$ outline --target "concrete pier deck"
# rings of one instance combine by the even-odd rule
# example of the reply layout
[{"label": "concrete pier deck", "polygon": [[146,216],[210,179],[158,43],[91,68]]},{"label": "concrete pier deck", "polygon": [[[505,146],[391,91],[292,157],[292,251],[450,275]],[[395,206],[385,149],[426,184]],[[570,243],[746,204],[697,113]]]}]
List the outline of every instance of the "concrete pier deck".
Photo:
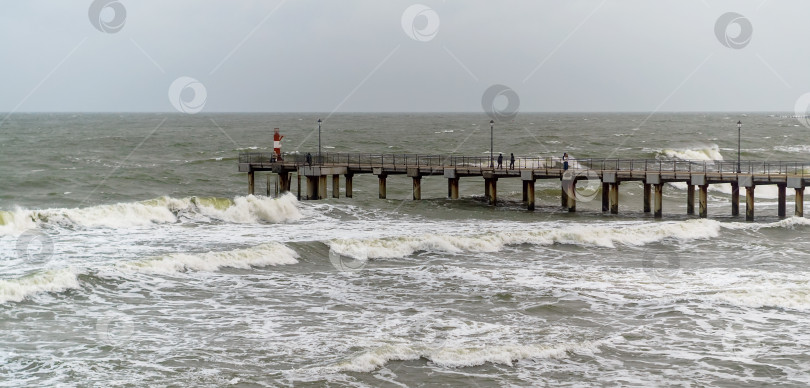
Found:
[{"label": "concrete pier deck", "polygon": [[[714,184],[729,183],[732,187],[731,216],[739,215],[740,188],[745,188],[746,220],[754,220],[755,187],[765,185],[778,185],[778,217],[786,217],[786,189],[794,189],[796,193],[794,215],[803,217],[803,192],[810,178],[810,163],[800,162],[743,161],[739,164],[735,161],[673,161],[633,159],[589,159],[571,160],[569,169],[565,171],[559,158],[516,157],[514,169],[509,169],[509,161],[505,160],[501,168],[488,157],[399,154],[365,154],[331,153],[313,156],[310,164],[304,155],[284,155],[282,160],[276,160],[272,152],[244,152],[239,154],[239,171],[248,173],[248,193],[255,194],[255,172],[265,171],[278,175],[277,184],[272,191],[269,178],[267,193],[291,191],[292,174],[297,174],[299,199],[326,199],[327,177],[332,176],[332,197],[339,198],[339,181],[341,174],[345,180],[345,197],[352,197],[352,179],[355,174],[373,174],[379,178],[379,198],[386,198],[388,175],[406,175],[413,179],[413,199],[422,199],[421,182],[424,177],[445,178],[448,183],[448,198],[455,199],[459,198],[459,179],[479,177],[484,180],[484,192],[491,205],[497,205],[497,183],[499,179],[520,179],[523,185],[523,200],[529,210],[535,210],[535,185],[537,180],[551,179],[560,181],[562,207],[575,212],[577,200],[592,200],[601,190],[602,212],[618,213],[619,189],[622,182],[637,181],[642,183],[644,192],[642,208],[646,212],[652,212],[657,219],[663,216],[662,207],[664,183],[682,182],[687,184],[687,214],[695,214],[695,186],[698,190],[698,216],[708,218],[708,186]],[[306,195],[301,195],[301,176],[306,180]],[[589,194],[582,195],[583,186]]]}]

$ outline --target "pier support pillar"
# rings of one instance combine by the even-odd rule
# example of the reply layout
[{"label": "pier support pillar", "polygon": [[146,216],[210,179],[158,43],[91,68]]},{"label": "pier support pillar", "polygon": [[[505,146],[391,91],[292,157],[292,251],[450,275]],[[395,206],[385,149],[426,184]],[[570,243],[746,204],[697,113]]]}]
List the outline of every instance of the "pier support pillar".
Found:
[{"label": "pier support pillar", "polygon": [[618,214],[619,206],[619,183],[617,182],[615,183],[610,183],[610,210],[611,214]]},{"label": "pier support pillar", "polygon": [[287,192],[291,191],[291,174],[288,172],[282,172],[278,174],[278,182],[276,192],[276,194]]},{"label": "pier support pillar", "polygon": [[529,181],[524,181],[525,193],[527,208],[530,212],[535,210],[535,180]]},{"label": "pier support pillar", "polygon": [[458,199],[459,197],[459,178],[448,178],[448,197],[451,199]]},{"label": "pier support pillar", "polygon": [[576,212],[576,181],[572,180],[567,183],[568,201],[567,206],[569,212]]},{"label": "pier support pillar", "polygon": [[746,221],[754,221],[754,196],[755,186],[751,185],[752,186],[746,187]]},{"label": "pier support pillar", "polygon": [[699,185],[699,218],[708,218],[707,207],[707,197],[708,185]]},{"label": "pier support pillar", "polygon": [[317,200],[319,176],[306,176],[306,183],[307,187],[306,198],[308,200]]},{"label": "pier support pillar", "polygon": [[528,201],[528,182],[530,182],[525,180],[523,181],[522,182],[522,194],[523,198],[522,199],[524,203],[527,203]]},{"label": "pier support pillar", "polygon": [[348,198],[352,198],[352,193],[353,189],[352,188],[353,174],[345,174],[345,197]]},{"label": "pier support pillar", "polygon": [[687,214],[690,215],[694,215],[695,213],[695,185],[689,184],[688,183],[687,198]]},{"label": "pier support pillar", "polygon": [[610,208],[610,201],[609,197],[610,189],[610,184],[608,183],[602,183],[601,195],[602,199],[602,211],[604,212],[608,212]]},{"label": "pier support pillar", "polygon": [[421,200],[421,176],[411,178],[413,179],[413,199],[416,200]]},{"label": "pier support pillar", "polygon": [[[273,184],[272,179],[272,175],[268,174],[266,178],[266,197],[270,197],[272,193]],[[278,196],[278,184],[276,184],[275,187],[276,194],[274,195]]]},{"label": "pier support pillar", "polygon": [[327,176],[322,174],[319,178],[318,186],[318,198],[319,200],[324,199],[327,197]]},{"label": "pier support pillar", "polygon": [[739,183],[735,182],[731,183],[732,189],[732,199],[731,197],[732,206],[731,213],[732,211],[732,216],[739,216],[739,201],[740,197],[739,192]]},{"label": "pier support pillar", "polygon": [[799,188],[795,189],[795,210],[794,215],[798,217],[803,217],[803,204],[804,188]]},{"label": "pier support pillar", "polygon": [[786,184],[781,183],[777,185],[778,187],[778,218],[786,218]]},{"label": "pier support pillar", "polygon": [[339,198],[339,194],[340,184],[339,186],[340,179],[340,175],[336,174],[332,174],[332,197],[335,198]]},{"label": "pier support pillar", "polygon": [[387,175],[380,174],[379,176],[378,174],[379,184],[379,198],[382,199],[386,199],[386,181]]},{"label": "pier support pillar", "polygon": [[485,178],[485,184],[487,196],[489,200],[490,205],[496,206],[497,200],[497,178]]},{"label": "pier support pillar", "polygon": [[254,195],[254,175],[255,175],[253,171],[249,171],[248,174],[248,194],[250,195]]},{"label": "pier support pillar", "polygon": [[[655,184],[654,211],[654,218],[662,218],[662,200],[663,184]],[[647,202],[647,207],[649,204]]]},{"label": "pier support pillar", "polygon": [[297,200],[301,201],[301,177],[299,173],[296,173],[297,181]]},{"label": "pier support pillar", "polygon": [[563,208],[567,208],[569,204],[568,192],[566,190],[565,185],[565,181],[562,181],[561,188],[561,205]]},{"label": "pier support pillar", "polygon": [[647,213],[651,212],[651,208],[650,204],[651,200],[651,185],[644,182],[643,187],[643,210],[646,214]]}]

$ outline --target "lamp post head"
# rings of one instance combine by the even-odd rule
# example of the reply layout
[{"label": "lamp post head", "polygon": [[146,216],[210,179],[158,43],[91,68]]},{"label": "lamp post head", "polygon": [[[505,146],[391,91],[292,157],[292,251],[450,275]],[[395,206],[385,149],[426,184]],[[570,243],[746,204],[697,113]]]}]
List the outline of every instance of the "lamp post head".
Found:
[{"label": "lamp post head", "polygon": [[319,126],[322,122],[323,121],[319,118],[317,122],[319,123]]},{"label": "lamp post head", "polygon": [[741,129],[742,125],[741,121],[738,121],[737,124],[738,129]]}]

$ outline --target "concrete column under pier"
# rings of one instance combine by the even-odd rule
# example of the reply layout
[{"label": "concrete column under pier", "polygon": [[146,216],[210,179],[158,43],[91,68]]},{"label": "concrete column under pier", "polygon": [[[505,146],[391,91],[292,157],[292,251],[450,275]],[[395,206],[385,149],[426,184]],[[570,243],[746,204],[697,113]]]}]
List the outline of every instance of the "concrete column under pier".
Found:
[{"label": "concrete column under pier", "polygon": [[610,210],[611,214],[618,214],[619,206],[619,183],[617,182],[615,183],[610,183]]},{"label": "concrete column under pier", "polygon": [[448,197],[451,199],[458,199],[459,197],[459,178],[448,178]]},{"label": "concrete column under pier", "polygon": [[352,189],[353,174],[345,174],[345,194],[346,198],[352,198],[352,194],[353,188]]},{"label": "concrete column under pier", "polygon": [[489,201],[490,205],[496,206],[497,200],[497,178],[485,178],[485,183],[487,194]]},{"label": "concrete column under pier", "polygon": [[610,184],[608,183],[602,183],[601,193],[602,205],[602,211],[607,213],[610,209],[610,198],[609,200]]},{"label": "concrete column under pier", "polygon": [[297,200],[301,201],[301,177],[299,173],[296,173],[297,181]]},{"label": "concrete column under pier", "polygon": [[654,214],[654,218],[662,218],[662,201],[663,183],[653,185],[655,186]]},{"label": "concrete column under pier", "polygon": [[650,204],[651,200],[651,185],[647,183],[643,183],[643,210],[646,214],[647,213],[651,212],[651,208]]},{"label": "concrete column under pier", "polygon": [[577,181],[573,180],[568,183],[568,202],[567,204],[569,212],[576,212],[576,182]]},{"label": "concrete column under pier", "polygon": [[751,185],[752,186],[746,187],[746,221],[754,221],[754,196],[755,186]]},{"label": "concrete column under pier", "polygon": [[306,176],[306,184],[307,188],[306,197],[307,200],[313,200],[317,199],[319,176]]},{"label": "concrete column under pier", "polygon": [[527,185],[528,187],[528,181],[524,180],[522,182],[522,201],[525,203],[529,202],[528,201],[528,190]]},{"label": "concrete column under pier", "polygon": [[421,200],[421,178],[420,176],[412,177],[413,181],[413,199],[416,200]]},{"label": "concrete column under pier", "polygon": [[565,183],[563,180],[561,183],[561,205],[563,208],[567,208],[569,204],[568,194],[565,187]]},{"label": "concrete column under pier", "polygon": [[687,214],[692,216],[695,212],[695,185],[691,184],[688,184],[687,197]]},{"label": "concrete column under pier", "polygon": [[387,175],[381,174],[379,176],[378,174],[379,182],[379,198],[382,199],[386,199],[386,181]]},{"label": "concrete column under pier", "polygon": [[786,218],[786,184],[781,183],[777,185],[778,187],[778,218]]},{"label": "concrete column under pier", "polygon": [[804,189],[802,188],[798,188],[796,189],[795,190],[795,210],[794,215],[798,217],[803,217],[803,201]]},{"label": "concrete column under pier", "polygon": [[[271,175],[268,174],[266,178],[266,197],[270,197],[272,192],[273,184],[272,180]],[[277,195],[278,187],[279,186],[275,185],[276,191],[276,197]]]},{"label": "concrete column under pier", "polygon": [[321,175],[320,177],[319,175],[318,190],[318,197],[317,199],[321,200],[326,198],[327,196],[327,176],[325,175]]},{"label": "concrete column under pier", "polygon": [[707,207],[707,196],[708,184],[704,185],[699,185],[699,218],[708,218]]},{"label": "concrete column under pier", "polygon": [[254,195],[254,175],[255,175],[254,171],[249,171],[248,174],[248,194],[250,195]]},{"label": "concrete column under pier", "polygon": [[535,210],[535,180],[530,181],[524,181],[525,190],[526,194],[525,196],[526,198],[527,208],[530,212]]},{"label": "concrete column under pier", "polygon": [[735,183],[731,183],[732,189],[732,196],[731,200],[732,204],[732,216],[738,216],[739,214],[739,198],[740,200],[739,191],[739,183],[737,182],[733,182]]},{"label": "concrete column under pier", "polygon": [[332,175],[332,197],[335,198],[339,198],[339,192],[340,186],[339,187],[340,178],[339,180],[340,175],[336,174]]}]

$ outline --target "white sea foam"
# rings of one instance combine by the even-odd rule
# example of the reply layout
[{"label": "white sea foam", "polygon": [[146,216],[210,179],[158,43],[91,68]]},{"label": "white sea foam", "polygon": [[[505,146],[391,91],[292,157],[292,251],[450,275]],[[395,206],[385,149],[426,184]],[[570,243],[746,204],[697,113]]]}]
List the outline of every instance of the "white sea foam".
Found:
[{"label": "white sea foam", "polygon": [[720,230],[720,223],[713,220],[702,219],[677,222],[667,222],[621,225],[590,225],[574,224],[551,226],[541,226],[536,229],[512,231],[497,231],[473,235],[430,234],[372,239],[336,239],[328,243],[334,252],[362,260],[374,258],[398,258],[405,257],[419,251],[432,251],[453,253],[468,252],[497,252],[507,245],[530,244],[536,245],[567,244],[613,248],[617,244],[636,246],[657,242],[670,238],[680,240],[690,240],[716,237]]},{"label": "white sea foam", "polygon": [[436,348],[413,343],[385,345],[357,355],[346,361],[333,366],[336,370],[355,372],[371,372],[383,366],[391,361],[404,361],[425,358],[439,365],[449,367],[466,367],[482,365],[486,363],[494,363],[512,366],[514,362],[529,359],[546,359],[563,358],[572,353],[592,354],[598,352],[602,341],[588,341],[577,343],[565,343],[554,345],[531,344],[521,345],[492,345],[464,347],[442,347]]},{"label": "white sea foam", "polygon": [[251,195],[244,197],[236,197],[233,201],[226,199],[193,197],[181,199],[165,197],[147,201],[94,206],[85,208],[32,210],[18,209],[11,211],[0,211],[0,234],[14,234],[43,225],[54,225],[65,227],[95,228],[99,227],[114,228],[125,228],[178,222],[180,215],[194,219],[205,218],[237,223],[255,223],[263,221],[277,223],[299,219],[298,203],[294,195],[287,194],[278,198],[260,197]]},{"label": "white sea foam", "polygon": [[711,161],[718,160],[716,161],[724,160],[718,145],[713,144],[706,146],[700,146],[695,148],[677,149],[663,149],[657,152],[658,154],[669,159],[702,161]]},{"label": "white sea foam", "polygon": [[68,289],[76,289],[80,287],[76,272],[70,269],[60,269],[41,272],[15,279],[0,280],[0,303],[13,302],[19,302],[32,295],[44,292],[61,292]]},{"label": "white sea foam", "polygon": [[[755,198],[764,199],[778,199],[778,189],[777,185],[761,185],[756,187],[755,192]],[[721,184],[712,184],[707,187],[709,191],[732,195],[732,188],[730,183],[723,183]],[[669,185],[679,190],[686,191],[689,185],[685,182],[670,182]],[[792,189],[788,189],[786,192],[786,196],[794,196],[796,191]],[[741,197],[745,195],[745,189],[741,187],[740,192]],[[808,193],[810,189],[806,189],[804,193]]]},{"label": "white sea foam", "polygon": [[202,271],[213,272],[225,267],[245,269],[252,267],[283,265],[297,263],[298,253],[281,243],[269,243],[249,248],[196,254],[182,253],[176,253],[161,257],[119,264],[117,267],[125,271],[131,271],[155,273],[173,273],[189,271]]}]

